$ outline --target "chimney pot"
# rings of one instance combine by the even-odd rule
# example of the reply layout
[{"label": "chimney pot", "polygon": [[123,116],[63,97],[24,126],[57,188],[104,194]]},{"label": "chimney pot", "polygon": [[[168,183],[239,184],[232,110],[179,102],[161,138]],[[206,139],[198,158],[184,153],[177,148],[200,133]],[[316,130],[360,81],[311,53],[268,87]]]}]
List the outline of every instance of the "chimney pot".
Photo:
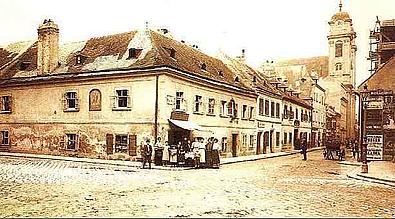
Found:
[{"label": "chimney pot", "polygon": [[45,19],[43,23],[39,26],[38,30],[37,59],[37,66],[39,75],[47,74],[54,71],[58,67],[59,57],[58,51],[59,49],[59,32],[58,25],[54,23],[51,19]]}]

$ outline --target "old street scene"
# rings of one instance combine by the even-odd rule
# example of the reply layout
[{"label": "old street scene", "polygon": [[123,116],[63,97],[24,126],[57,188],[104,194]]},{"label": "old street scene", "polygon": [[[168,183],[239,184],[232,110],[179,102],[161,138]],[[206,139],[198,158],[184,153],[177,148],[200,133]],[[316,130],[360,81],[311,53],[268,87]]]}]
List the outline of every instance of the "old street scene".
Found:
[{"label": "old street scene", "polygon": [[316,217],[395,217],[395,14],[390,11],[395,5],[392,0],[362,1],[323,0],[277,1],[186,1],[185,5],[177,1],[150,0],[145,2],[61,1],[55,6],[48,1],[5,0],[0,3],[0,76],[0,217]]}]

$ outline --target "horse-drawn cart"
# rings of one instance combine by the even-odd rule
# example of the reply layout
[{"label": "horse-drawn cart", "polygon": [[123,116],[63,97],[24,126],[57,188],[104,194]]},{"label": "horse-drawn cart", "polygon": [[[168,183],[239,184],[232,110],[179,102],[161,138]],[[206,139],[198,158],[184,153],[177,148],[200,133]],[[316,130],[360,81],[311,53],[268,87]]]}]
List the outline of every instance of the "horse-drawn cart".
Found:
[{"label": "horse-drawn cart", "polygon": [[341,149],[341,142],[337,140],[327,140],[325,146],[323,153],[324,159],[329,160],[344,160],[345,156],[345,151],[342,147]]}]

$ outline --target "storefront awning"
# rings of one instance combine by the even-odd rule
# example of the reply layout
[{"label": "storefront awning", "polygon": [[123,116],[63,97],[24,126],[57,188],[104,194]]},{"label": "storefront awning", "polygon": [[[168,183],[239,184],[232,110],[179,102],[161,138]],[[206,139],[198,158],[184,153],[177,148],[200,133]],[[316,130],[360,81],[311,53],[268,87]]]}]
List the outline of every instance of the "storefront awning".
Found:
[{"label": "storefront awning", "polygon": [[188,130],[192,130],[205,131],[202,127],[195,123],[191,121],[187,121],[175,120],[169,119],[170,122],[175,125],[183,129]]}]

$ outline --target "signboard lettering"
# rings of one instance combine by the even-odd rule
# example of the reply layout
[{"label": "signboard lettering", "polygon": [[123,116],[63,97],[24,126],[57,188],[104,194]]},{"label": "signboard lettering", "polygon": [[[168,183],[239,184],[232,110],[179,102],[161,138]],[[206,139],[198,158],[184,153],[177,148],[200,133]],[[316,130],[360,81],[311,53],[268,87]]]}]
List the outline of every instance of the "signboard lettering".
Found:
[{"label": "signboard lettering", "polygon": [[364,143],[367,144],[367,160],[382,160],[383,158],[383,135],[367,135],[365,139]]}]

